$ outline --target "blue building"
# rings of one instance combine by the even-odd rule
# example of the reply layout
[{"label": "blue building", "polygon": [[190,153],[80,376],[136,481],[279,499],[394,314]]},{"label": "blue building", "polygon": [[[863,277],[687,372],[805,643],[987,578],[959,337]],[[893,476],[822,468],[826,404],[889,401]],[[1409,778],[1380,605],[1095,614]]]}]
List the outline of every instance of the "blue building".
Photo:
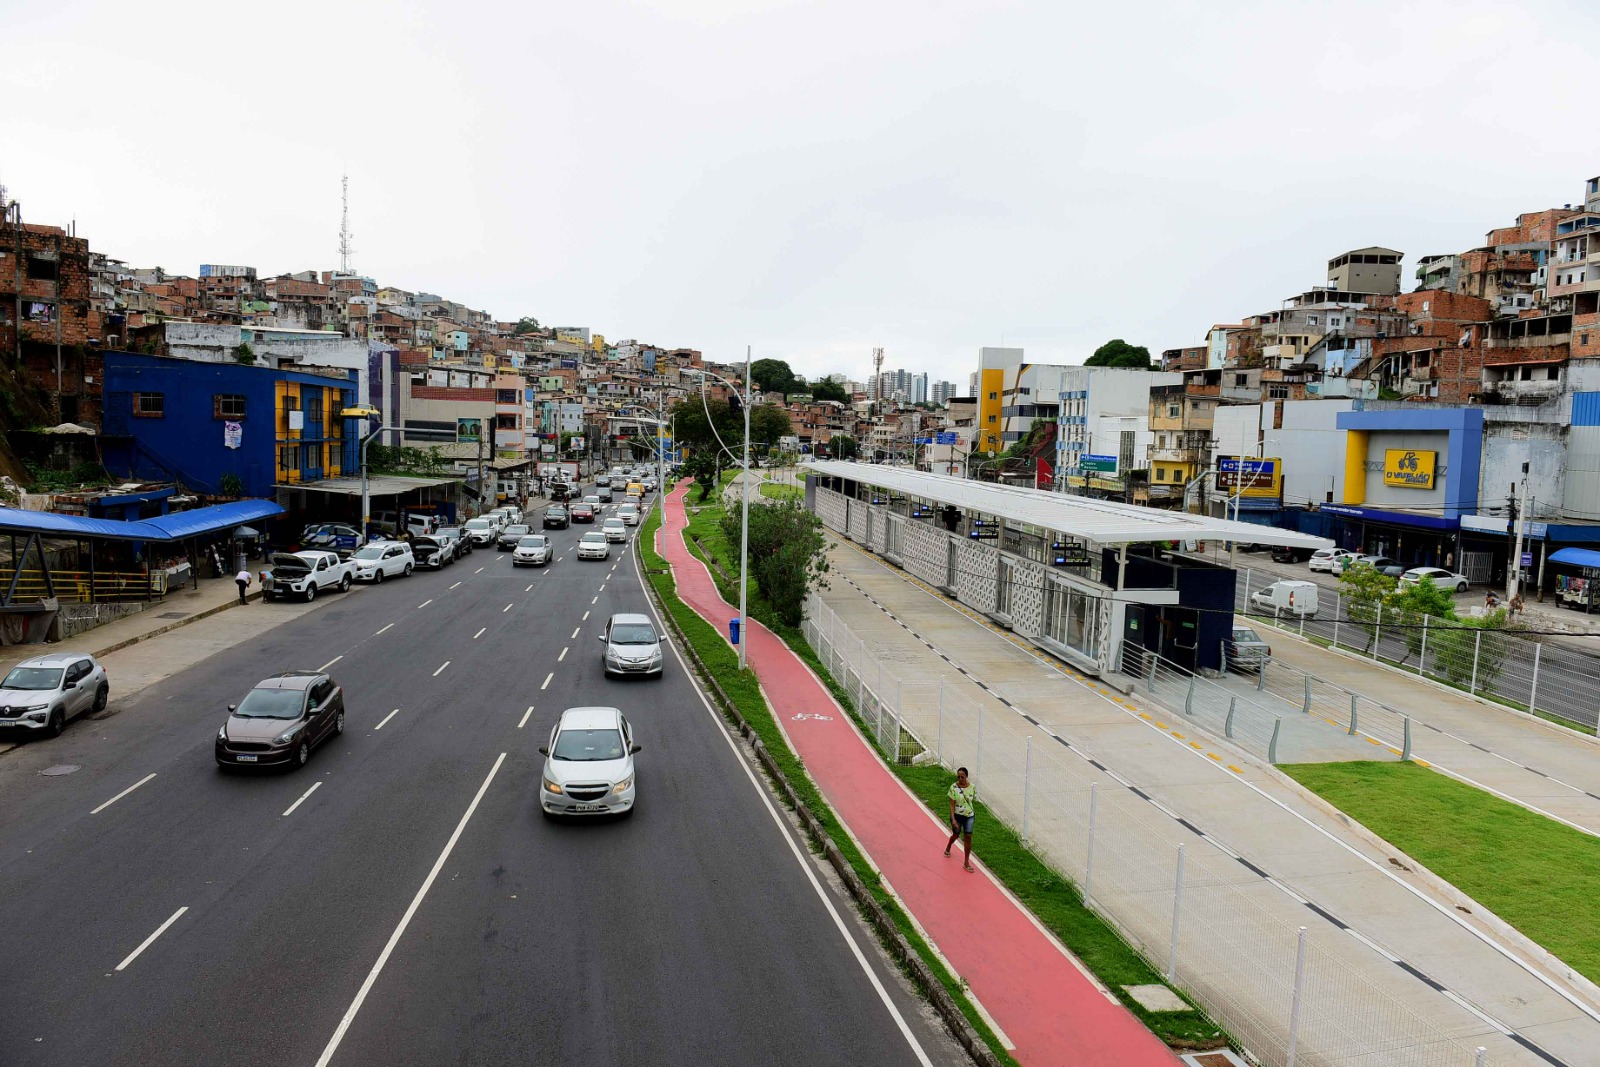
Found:
[{"label": "blue building", "polygon": [[296,484],[358,472],[358,420],[339,414],[357,402],[357,376],[353,370],[343,377],[238,364],[206,362],[109,351],[104,356],[102,436],[104,464],[110,473],[148,481],[173,480],[201,494],[272,498],[276,484]]}]

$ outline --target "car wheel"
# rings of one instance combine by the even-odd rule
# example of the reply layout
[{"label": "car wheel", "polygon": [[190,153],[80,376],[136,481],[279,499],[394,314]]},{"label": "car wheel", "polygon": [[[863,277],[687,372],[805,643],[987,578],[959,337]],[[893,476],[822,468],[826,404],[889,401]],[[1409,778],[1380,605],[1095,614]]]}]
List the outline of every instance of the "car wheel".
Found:
[{"label": "car wheel", "polygon": [[333,731],[333,735],[339,735],[343,733],[345,728],[345,711],[341,707],[334,722]]},{"label": "car wheel", "polygon": [[373,580],[376,585],[382,582],[384,578],[384,572],[381,568],[375,569]]},{"label": "car wheel", "polygon": [[309,760],[310,750],[309,740],[303,739],[299,744],[295,752],[295,767],[304,767]]},{"label": "car wheel", "polygon": [[317,586],[313,583],[308,586],[304,595],[304,598],[307,603],[314,601],[317,591]]},{"label": "car wheel", "polygon": [[341,580],[339,588],[341,592],[348,592],[352,584],[352,579],[347,573]]},{"label": "car wheel", "polygon": [[1457,593],[1465,593],[1468,589],[1468,583],[1464,582],[1458,582],[1456,588]]},{"label": "car wheel", "polygon": [[65,715],[59,708],[51,713],[45,732],[47,737],[56,738],[61,737],[65,727]]},{"label": "car wheel", "polygon": [[410,562],[404,565],[402,576],[410,576],[413,570],[413,566]]},{"label": "car wheel", "polygon": [[95,700],[93,706],[93,712],[98,713],[104,711],[108,701],[108,686],[102,685],[97,691]]}]

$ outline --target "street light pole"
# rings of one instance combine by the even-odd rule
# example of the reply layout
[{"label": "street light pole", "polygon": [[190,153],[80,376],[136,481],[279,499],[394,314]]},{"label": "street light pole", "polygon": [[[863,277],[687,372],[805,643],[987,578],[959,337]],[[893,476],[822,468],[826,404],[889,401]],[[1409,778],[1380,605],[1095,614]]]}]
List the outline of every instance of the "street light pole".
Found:
[{"label": "street light pole", "polygon": [[741,476],[742,498],[741,531],[741,554],[739,620],[740,639],[739,650],[739,670],[745,669],[747,661],[746,651],[749,639],[746,604],[748,577],[748,539],[750,463],[750,385],[751,349],[748,345],[745,373],[743,472]]}]

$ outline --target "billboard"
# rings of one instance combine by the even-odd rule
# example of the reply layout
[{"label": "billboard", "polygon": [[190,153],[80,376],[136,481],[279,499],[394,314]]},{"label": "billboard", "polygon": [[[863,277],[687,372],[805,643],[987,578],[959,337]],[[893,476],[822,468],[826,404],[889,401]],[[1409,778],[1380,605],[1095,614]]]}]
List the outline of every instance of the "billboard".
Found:
[{"label": "billboard", "polygon": [[232,277],[255,278],[255,268],[246,266],[213,264],[201,264],[199,268],[199,276],[203,278],[214,277]]},{"label": "billboard", "polygon": [[1428,490],[1434,488],[1437,456],[1437,452],[1408,449],[1387,449],[1385,453],[1383,468],[1383,482],[1387,486]]},{"label": "billboard", "polygon": [[457,435],[456,439],[458,443],[475,443],[480,440],[482,420],[475,418],[457,418]]},{"label": "billboard", "polygon": [[1244,498],[1280,498],[1282,486],[1282,464],[1279,458],[1243,458],[1235,456],[1220,456],[1218,460],[1216,484],[1219,490],[1232,494],[1236,492]]}]

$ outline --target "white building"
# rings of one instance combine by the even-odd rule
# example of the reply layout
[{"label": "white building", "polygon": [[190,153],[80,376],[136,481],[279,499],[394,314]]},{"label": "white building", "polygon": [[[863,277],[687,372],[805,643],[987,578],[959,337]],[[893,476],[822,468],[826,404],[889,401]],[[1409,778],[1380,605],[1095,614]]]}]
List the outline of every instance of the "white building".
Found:
[{"label": "white building", "polygon": [[[1081,458],[1086,455],[1118,456],[1117,476],[1125,477],[1128,470],[1144,467],[1151,436],[1148,424],[1150,391],[1153,386],[1182,385],[1183,374],[1118,368],[1077,366],[1061,368],[1055,383],[1055,395],[1059,408],[1057,419],[1056,463],[1058,487],[1070,484],[1067,479],[1080,476]],[[1123,457],[1129,445],[1137,449]]]}]

